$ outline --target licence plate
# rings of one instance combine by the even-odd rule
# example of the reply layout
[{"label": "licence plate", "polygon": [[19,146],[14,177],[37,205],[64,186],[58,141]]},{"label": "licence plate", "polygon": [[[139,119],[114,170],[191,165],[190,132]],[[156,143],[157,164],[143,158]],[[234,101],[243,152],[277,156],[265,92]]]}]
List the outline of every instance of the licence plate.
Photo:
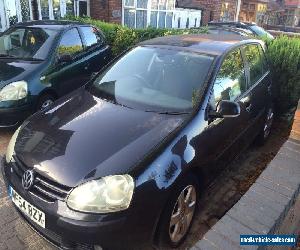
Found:
[{"label": "licence plate", "polygon": [[11,198],[13,203],[20,209],[22,213],[26,215],[31,220],[36,223],[40,226],[44,228],[45,228],[45,213],[44,213],[28,202],[24,199],[10,186],[9,187],[9,194]]}]

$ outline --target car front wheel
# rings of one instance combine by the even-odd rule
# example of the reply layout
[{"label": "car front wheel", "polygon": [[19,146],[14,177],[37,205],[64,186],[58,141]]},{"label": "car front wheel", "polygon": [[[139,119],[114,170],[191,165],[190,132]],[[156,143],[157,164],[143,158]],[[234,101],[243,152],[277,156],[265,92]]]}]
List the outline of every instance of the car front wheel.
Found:
[{"label": "car front wheel", "polygon": [[45,109],[49,106],[54,103],[55,99],[52,95],[48,94],[46,94],[42,96],[41,97],[38,102],[37,107],[38,112],[40,109],[41,111]]},{"label": "car front wheel", "polygon": [[166,207],[161,217],[158,234],[159,242],[159,247],[177,247],[183,242],[187,235],[192,224],[196,209],[198,200],[198,183],[196,178],[192,175],[188,175],[176,186],[175,190],[172,194],[170,199],[167,203]]},{"label": "car front wheel", "polygon": [[265,120],[263,127],[258,136],[256,140],[258,144],[259,145],[263,145],[265,143],[268,138],[270,134],[273,123],[274,117],[274,110],[272,104],[267,110]]}]

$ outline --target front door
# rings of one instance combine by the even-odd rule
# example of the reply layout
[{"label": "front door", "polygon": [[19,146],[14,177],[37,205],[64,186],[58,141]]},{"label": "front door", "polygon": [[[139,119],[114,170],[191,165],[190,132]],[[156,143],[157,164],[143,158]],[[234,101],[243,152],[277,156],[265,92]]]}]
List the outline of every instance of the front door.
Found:
[{"label": "front door", "polygon": [[252,128],[253,134],[257,134],[261,129],[265,121],[266,108],[266,104],[270,102],[271,98],[271,85],[270,72],[268,69],[267,63],[261,46],[260,44],[248,44],[243,47],[243,51],[246,64],[246,71],[248,71],[248,86],[251,92],[249,98],[250,107],[249,105],[249,111],[251,118]]},{"label": "front door", "polygon": [[240,49],[235,49],[227,54],[218,73],[212,89],[210,99],[207,110],[207,114],[212,114],[216,112],[219,102],[223,100],[238,102],[241,108],[240,115],[236,117],[216,118],[209,118],[213,116],[208,115],[208,122],[207,126],[199,136],[195,138],[192,144],[197,147],[198,154],[196,157],[198,165],[203,167],[201,171],[206,181],[213,177],[233,159],[247,144],[245,141],[245,133],[249,124],[249,113],[245,101],[248,97],[246,74]]},{"label": "front door", "polygon": [[[72,28],[64,33],[62,37],[59,45],[56,52],[57,56],[56,60],[45,75],[45,76],[59,95],[62,96],[76,89],[86,83],[90,76],[85,69],[86,65],[85,64],[86,62],[85,53],[82,41],[77,28]],[[68,56],[70,60],[64,60],[65,57]]]}]

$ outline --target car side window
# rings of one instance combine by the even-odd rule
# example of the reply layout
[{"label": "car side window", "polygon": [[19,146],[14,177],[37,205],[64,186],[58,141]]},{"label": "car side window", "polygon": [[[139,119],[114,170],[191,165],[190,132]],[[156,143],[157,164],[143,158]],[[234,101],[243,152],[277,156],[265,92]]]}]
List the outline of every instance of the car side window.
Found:
[{"label": "car side window", "polygon": [[80,27],[81,32],[82,31],[86,44],[87,48],[94,47],[92,46],[102,45],[104,41],[103,38],[97,29],[91,26],[83,26],[85,27]]},{"label": "car side window", "polygon": [[244,65],[240,49],[235,50],[230,52],[225,58],[223,62],[214,84],[214,96],[213,94],[214,99],[213,103],[214,109],[218,103],[222,100],[227,100],[234,101],[242,94],[246,91],[246,85]]},{"label": "car side window", "polygon": [[77,28],[72,28],[72,29],[66,32],[63,36],[58,47],[58,54],[59,56],[66,55],[66,54],[71,56],[74,57],[83,51],[83,47],[81,39],[79,34]]},{"label": "car side window", "polygon": [[250,87],[254,85],[263,75],[263,67],[262,58],[259,49],[259,45],[257,44],[249,44],[251,45],[246,45],[244,48],[245,57],[247,61],[249,69],[250,77],[249,85]]},{"label": "car side window", "polygon": [[264,74],[269,71],[269,66],[265,55],[264,50],[263,50],[261,45],[257,46],[259,47],[260,55],[262,60],[263,74]]}]

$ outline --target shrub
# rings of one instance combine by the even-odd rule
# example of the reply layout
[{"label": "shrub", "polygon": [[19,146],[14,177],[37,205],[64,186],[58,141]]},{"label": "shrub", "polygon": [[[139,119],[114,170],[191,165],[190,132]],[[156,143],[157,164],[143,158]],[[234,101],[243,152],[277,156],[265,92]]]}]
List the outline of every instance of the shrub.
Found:
[{"label": "shrub", "polygon": [[208,29],[204,28],[194,29],[166,29],[154,28],[150,27],[143,29],[134,29],[130,28],[120,25],[111,23],[107,23],[102,21],[93,19],[86,17],[81,17],[67,16],[66,19],[74,21],[77,21],[91,24],[99,28],[103,32],[106,37],[108,43],[112,48],[113,53],[115,56],[121,53],[125,50],[133,46],[139,42],[153,38],[163,36],[170,35],[183,34],[187,34],[206,33]]},{"label": "shrub", "polygon": [[277,109],[280,113],[284,112],[293,107],[296,106],[300,96],[300,39],[296,37],[292,38],[285,36],[281,36],[273,40],[266,41],[267,45],[267,55],[271,68],[272,77],[273,85],[273,91],[275,100],[275,104]]}]

